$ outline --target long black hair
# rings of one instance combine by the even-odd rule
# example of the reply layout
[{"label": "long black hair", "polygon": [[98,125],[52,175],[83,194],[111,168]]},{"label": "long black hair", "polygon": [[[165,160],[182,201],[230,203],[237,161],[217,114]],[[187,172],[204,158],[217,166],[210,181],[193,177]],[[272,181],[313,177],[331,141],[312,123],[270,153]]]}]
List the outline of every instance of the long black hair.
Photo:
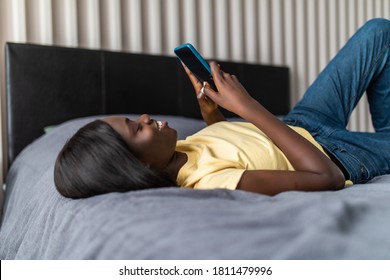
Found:
[{"label": "long black hair", "polygon": [[100,194],[111,192],[124,192],[132,190],[136,190],[169,186],[177,186],[176,181],[170,177],[167,173],[146,167],[133,155],[128,146],[120,134],[115,131],[110,125],[101,120],[96,120],[81,128],[69,139],[60,152],[56,160],[54,171],[54,179],[57,190],[65,197],[74,198],[84,198]]}]

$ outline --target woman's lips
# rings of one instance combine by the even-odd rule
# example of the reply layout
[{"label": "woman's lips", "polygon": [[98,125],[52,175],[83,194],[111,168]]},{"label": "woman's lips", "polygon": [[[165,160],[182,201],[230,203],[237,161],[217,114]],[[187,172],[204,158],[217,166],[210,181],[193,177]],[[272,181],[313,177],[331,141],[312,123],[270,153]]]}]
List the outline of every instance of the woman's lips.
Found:
[{"label": "woman's lips", "polygon": [[168,127],[168,122],[166,121],[156,121],[157,127],[160,132],[163,128]]},{"label": "woman's lips", "polygon": [[157,127],[160,132],[161,130],[163,126],[163,125],[162,121],[156,121]]}]

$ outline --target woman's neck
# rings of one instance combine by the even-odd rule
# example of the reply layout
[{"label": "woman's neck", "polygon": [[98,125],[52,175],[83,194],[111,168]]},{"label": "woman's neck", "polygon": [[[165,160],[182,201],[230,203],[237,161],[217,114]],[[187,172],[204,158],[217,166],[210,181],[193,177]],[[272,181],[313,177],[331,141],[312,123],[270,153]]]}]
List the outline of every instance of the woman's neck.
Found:
[{"label": "woman's neck", "polygon": [[178,173],[182,166],[187,162],[188,158],[187,154],[180,152],[175,151],[168,165],[165,170],[169,174],[170,174],[173,179],[176,180],[177,178]]}]

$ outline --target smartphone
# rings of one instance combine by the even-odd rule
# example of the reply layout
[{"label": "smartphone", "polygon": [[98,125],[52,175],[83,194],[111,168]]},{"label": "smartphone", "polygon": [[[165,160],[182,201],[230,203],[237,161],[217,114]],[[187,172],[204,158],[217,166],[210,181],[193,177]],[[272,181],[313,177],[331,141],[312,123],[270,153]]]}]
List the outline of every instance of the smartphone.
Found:
[{"label": "smartphone", "polygon": [[175,47],[174,52],[176,55],[185,65],[197,78],[202,84],[204,81],[208,82],[213,89],[216,90],[216,87],[213,81],[210,66],[206,60],[201,56],[194,46],[188,43]]}]

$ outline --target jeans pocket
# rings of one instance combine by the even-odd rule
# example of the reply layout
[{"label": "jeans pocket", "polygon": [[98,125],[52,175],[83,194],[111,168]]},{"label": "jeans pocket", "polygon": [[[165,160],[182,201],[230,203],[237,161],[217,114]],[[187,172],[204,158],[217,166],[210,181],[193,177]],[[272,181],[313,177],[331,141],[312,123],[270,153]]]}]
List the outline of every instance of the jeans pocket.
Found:
[{"label": "jeans pocket", "polygon": [[366,160],[364,160],[358,155],[353,152],[349,151],[343,147],[337,147],[334,151],[339,159],[341,163],[350,175],[350,180],[356,184],[359,183],[365,183],[372,179],[370,172],[370,168],[365,164]]}]

